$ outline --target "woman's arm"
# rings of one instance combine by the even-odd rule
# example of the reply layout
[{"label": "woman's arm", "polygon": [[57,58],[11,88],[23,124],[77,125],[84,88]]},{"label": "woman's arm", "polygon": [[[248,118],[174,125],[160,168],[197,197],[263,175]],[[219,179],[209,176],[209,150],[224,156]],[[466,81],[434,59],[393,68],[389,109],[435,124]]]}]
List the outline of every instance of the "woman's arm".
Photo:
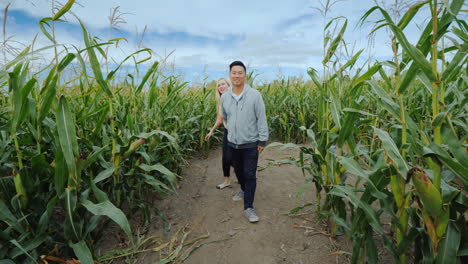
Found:
[{"label": "woman's arm", "polygon": [[208,141],[213,134],[216,129],[223,123],[223,119],[222,115],[218,114],[217,117],[216,121],[214,125],[211,129],[209,133],[205,136],[205,141]]}]

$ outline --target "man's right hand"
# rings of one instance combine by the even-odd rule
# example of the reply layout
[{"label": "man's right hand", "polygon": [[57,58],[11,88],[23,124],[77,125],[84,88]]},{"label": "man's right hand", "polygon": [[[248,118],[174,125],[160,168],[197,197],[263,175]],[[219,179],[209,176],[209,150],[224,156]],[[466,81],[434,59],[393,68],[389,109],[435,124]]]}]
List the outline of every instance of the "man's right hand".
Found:
[{"label": "man's right hand", "polygon": [[257,151],[258,149],[259,154],[262,153],[265,147],[263,146],[257,146]]}]

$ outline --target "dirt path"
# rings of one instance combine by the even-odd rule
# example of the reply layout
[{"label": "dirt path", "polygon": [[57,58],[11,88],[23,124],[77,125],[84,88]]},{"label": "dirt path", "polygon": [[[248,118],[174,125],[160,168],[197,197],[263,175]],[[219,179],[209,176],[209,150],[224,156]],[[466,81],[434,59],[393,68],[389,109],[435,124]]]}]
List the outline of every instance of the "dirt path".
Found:
[{"label": "dirt path", "polygon": [[[256,224],[248,223],[243,213],[243,201],[235,202],[230,198],[239,188],[238,184],[234,183],[232,188],[218,190],[214,187],[222,181],[221,156],[221,148],[211,151],[206,159],[198,158],[190,160],[188,168],[184,170],[183,175],[184,179],[180,186],[178,195],[173,195],[161,201],[158,206],[164,211],[172,228],[170,234],[163,235],[161,229],[161,223],[154,223],[150,230],[150,234],[160,234],[167,240],[179,229],[186,224],[193,224],[200,221],[199,229],[210,234],[206,241],[219,241],[204,245],[192,253],[185,263],[196,264],[212,264],[259,263],[263,264],[278,263],[301,263],[305,264],[322,263],[337,263],[336,258],[329,253],[337,250],[328,237],[314,232],[307,232],[303,229],[293,228],[294,224],[313,226],[315,225],[304,220],[281,215],[294,207],[314,200],[315,195],[311,185],[306,191],[301,200],[296,200],[295,196],[299,186],[303,183],[304,179],[299,169],[293,165],[270,166],[258,173],[257,191],[254,204],[261,221]],[[278,147],[265,150],[260,157],[259,166],[264,167],[272,160],[285,159],[292,155],[297,155],[297,151],[289,150],[278,151]],[[157,258],[157,254],[146,254],[139,258],[138,263],[154,263]]]}]

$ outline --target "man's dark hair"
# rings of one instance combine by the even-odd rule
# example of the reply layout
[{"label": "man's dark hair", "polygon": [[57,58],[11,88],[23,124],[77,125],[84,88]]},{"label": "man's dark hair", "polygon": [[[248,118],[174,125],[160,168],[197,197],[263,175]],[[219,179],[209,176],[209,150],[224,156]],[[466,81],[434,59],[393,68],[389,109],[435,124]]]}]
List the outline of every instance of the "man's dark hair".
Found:
[{"label": "man's dark hair", "polygon": [[239,61],[235,61],[231,63],[229,67],[231,72],[232,67],[237,66],[241,66],[243,67],[245,72],[246,72],[246,67],[243,62]]}]

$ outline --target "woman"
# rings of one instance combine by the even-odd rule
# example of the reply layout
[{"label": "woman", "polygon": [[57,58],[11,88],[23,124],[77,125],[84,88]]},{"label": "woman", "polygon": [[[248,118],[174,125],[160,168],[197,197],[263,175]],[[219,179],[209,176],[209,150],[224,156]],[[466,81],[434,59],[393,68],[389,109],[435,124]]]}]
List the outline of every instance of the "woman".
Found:
[{"label": "woman", "polygon": [[223,154],[222,159],[222,163],[224,178],[224,182],[216,186],[217,189],[223,189],[230,186],[230,165],[231,167],[230,159],[227,152],[228,147],[227,145],[228,141],[227,140],[228,132],[226,124],[223,119],[221,110],[221,106],[220,102],[222,94],[228,91],[230,85],[229,85],[228,81],[224,78],[218,79],[215,91],[216,98],[217,114],[217,118],[215,123],[208,134],[205,137],[205,141],[208,141],[213,134],[216,129],[222,124],[225,126],[224,133],[222,145]]}]

